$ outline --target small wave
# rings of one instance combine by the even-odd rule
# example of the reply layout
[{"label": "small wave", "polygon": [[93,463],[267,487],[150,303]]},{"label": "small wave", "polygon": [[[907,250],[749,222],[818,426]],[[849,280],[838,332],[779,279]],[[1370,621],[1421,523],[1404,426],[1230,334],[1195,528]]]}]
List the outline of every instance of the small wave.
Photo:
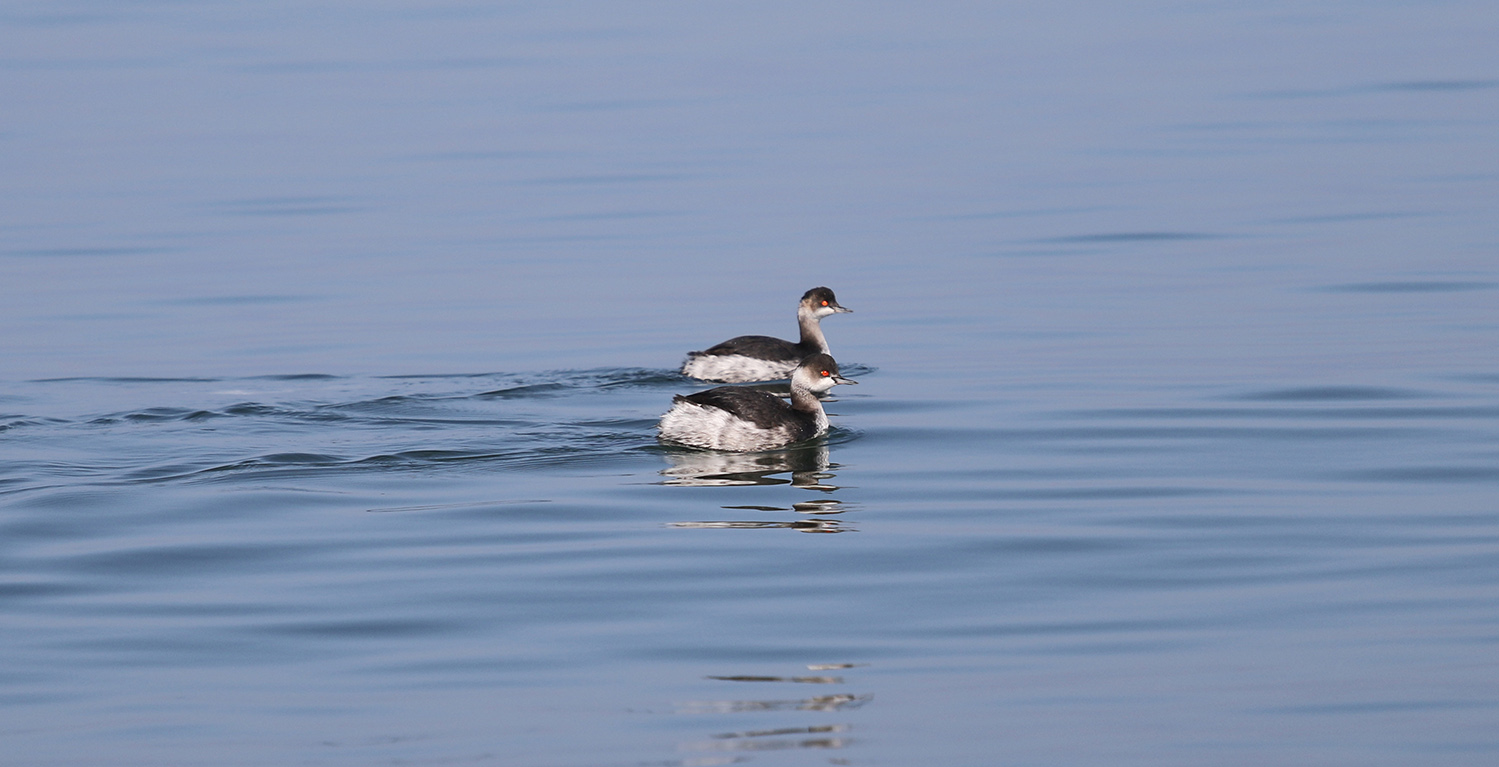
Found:
[{"label": "small wave", "polygon": [[0,415],[0,432],[4,432],[23,428],[62,424],[68,422],[57,419],[40,418],[17,415]]},{"label": "small wave", "polygon": [[[90,426],[106,426],[124,423],[141,424],[183,422],[199,422],[232,417],[277,418],[292,420],[331,421],[347,420],[348,416],[326,412],[316,408],[305,409],[248,402],[233,405],[217,410],[170,407],[153,407],[98,416],[84,421]],[[55,419],[51,423],[64,424],[69,422]]]},{"label": "small wave", "polygon": [[[174,385],[108,392],[108,398],[136,405],[123,410],[53,420],[12,407],[0,419],[0,431],[41,428],[33,438],[42,449],[58,448],[68,459],[17,465],[16,484],[6,492],[24,492],[52,485],[50,478],[65,476],[74,484],[100,485],[175,482],[230,482],[264,478],[372,471],[399,472],[524,470],[607,465],[619,462],[653,462],[658,447],[652,428],[659,411],[655,389],[673,390],[688,380],[669,370],[645,368],[605,368],[518,374],[402,378],[398,385],[384,379],[333,376],[315,373],[224,379],[149,379],[152,384],[171,380]],[[86,400],[70,388],[77,383],[108,389],[122,379],[74,379],[43,395],[63,404]],[[297,382],[289,386],[234,385],[246,380]],[[288,392],[288,400],[277,402],[265,388]]]},{"label": "small wave", "polygon": [[1275,99],[1311,99],[1342,98],[1369,94],[1392,93],[1448,93],[1489,89],[1499,85],[1499,80],[1481,79],[1451,79],[1447,80],[1430,80],[1398,81],[1318,88],[1289,89],[1268,91],[1246,94],[1250,98]]},{"label": "small wave", "polygon": [[1041,242],[1065,244],[1100,244],[1204,240],[1221,238],[1223,235],[1195,232],[1159,231],[1141,231],[1137,232],[1120,232],[1065,236],[1046,239]]},{"label": "small wave", "polygon": [[66,377],[35,379],[29,379],[28,383],[73,383],[73,382],[145,384],[168,383],[211,383],[225,380],[218,378],[208,378],[186,377],[181,378],[167,377],[85,377]]},{"label": "small wave", "polygon": [[326,454],[290,452],[291,453],[277,453],[263,456],[258,460],[271,465],[324,465],[340,463],[345,460],[340,457]]},{"label": "small wave", "polygon": [[1416,391],[1372,386],[1347,385],[1349,386],[1314,386],[1284,389],[1277,389],[1247,394],[1236,398],[1245,401],[1263,401],[1314,402],[1337,401],[1402,400],[1426,397],[1431,395]]},{"label": "small wave", "polygon": [[1422,483],[1483,483],[1499,481],[1499,467],[1486,465],[1474,466],[1452,465],[1454,466],[1421,466],[1395,467],[1349,472],[1335,475],[1335,478],[1364,482]]},{"label": "small wave", "polygon": [[658,420],[656,417],[649,418],[606,418],[582,420],[574,422],[574,426],[589,428],[610,428],[635,430],[654,427]]},{"label": "small wave", "polygon": [[292,303],[315,300],[314,296],[260,294],[250,295],[226,295],[185,297],[159,300],[148,302],[155,305],[174,307],[225,307],[250,306]]},{"label": "small wave", "polygon": [[521,385],[479,393],[473,396],[480,398],[528,398],[552,396],[556,396],[570,387],[560,383],[544,383],[540,384]]},{"label": "small wave", "polygon": [[1426,214],[1410,211],[1388,211],[1384,212],[1372,212],[1329,214],[1290,217],[1270,219],[1266,223],[1279,224],[1326,224],[1351,223],[1419,217]]},{"label": "small wave", "polygon": [[510,386],[480,393],[473,396],[484,398],[521,398],[558,396],[563,392],[570,390],[635,388],[665,388],[693,381],[672,370],[640,368],[601,368],[603,369],[549,371],[527,379],[523,379]]},{"label": "small wave", "polygon": [[1499,288],[1499,283],[1480,281],[1383,281],[1375,282],[1353,283],[1327,286],[1321,289],[1328,292],[1381,294],[1386,293],[1441,293],[1489,290]]},{"label": "small wave", "polygon": [[[1341,421],[1352,423],[1363,421],[1442,420],[1499,417],[1499,407],[1478,405],[1424,406],[1361,406],[1330,407],[1191,407],[1119,408],[1059,412],[1061,417],[1085,417],[1113,419],[1186,421],[1195,420],[1260,420]],[[1290,431],[1245,426],[1243,430],[1247,437],[1259,433],[1269,436],[1317,435],[1344,436],[1372,435],[1376,432],[1348,432],[1344,429],[1300,429]],[[1308,399],[1306,403],[1325,403],[1326,400]],[[1182,427],[1157,427],[1164,430],[1175,431]],[[1281,402],[1288,400],[1267,400]]]},{"label": "small wave", "polygon": [[307,620],[256,626],[253,630],[264,634],[288,636],[305,636],[351,640],[363,639],[374,640],[415,636],[423,636],[454,631],[466,626],[466,622],[456,619],[347,619],[343,620]]},{"label": "small wave", "polygon": [[428,379],[432,380],[493,378],[504,377],[512,374],[497,372],[482,372],[480,373],[449,373],[427,374],[405,374],[374,376],[379,380],[419,380]]},{"label": "small wave", "polygon": [[374,453],[359,458],[322,453],[273,453],[211,466],[169,465],[133,473],[129,478],[136,481],[159,481],[173,479],[219,479],[249,475],[261,478],[370,471],[424,471],[436,468],[517,469],[599,464],[630,459],[631,449],[643,445],[643,435],[586,434],[571,441],[562,435],[538,435],[528,444],[502,447],[448,448],[422,448]]},{"label": "small wave", "polygon": [[125,483],[156,483],[190,477],[212,469],[205,469],[201,463],[169,463],[149,466],[124,472],[120,477]]},{"label": "small wave", "polygon": [[178,252],[176,248],[154,247],[81,247],[26,249],[21,249],[2,251],[0,255],[16,257],[59,258],[132,256],[168,254]]},{"label": "small wave", "polygon": [[600,388],[628,387],[633,388],[658,388],[676,385],[693,380],[674,370],[635,368],[584,371],[585,380],[590,379],[595,380]]},{"label": "small wave", "polygon": [[845,444],[860,438],[864,434],[861,430],[839,425],[833,425],[825,435],[812,443],[829,446]]},{"label": "small wave", "polygon": [[355,198],[340,196],[289,196],[283,197],[248,198],[219,201],[211,206],[224,215],[260,217],[320,216],[358,212],[366,209],[364,205],[355,204]]},{"label": "small wave", "polygon": [[337,422],[351,420],[348,415],[331,411],[326,407],[314,405],[306,407],[299,407],[288,405],[271,405],[254,402],[246,402],[230,406],[220,411],[225,415],[242,417],[271,418],[300,421],[323,422]]},{"label": "small wave", "polygon": [[1493,79],[1448,79],[1446,80],[1423,80],[1380,83],[1369,87],[1374,90],[1401,92],[1430,92],[1478,90],[1499,87],[1499,80]]},{"label": "small wave", "polygon": [[460,509],[487,509],[499,506],[545,504],[553,502],[549,499],[507,499],[503,500],[478,501],[455,503],[432,504],[392,507],[381,507],[366,509],[371,513],[393,513],[439,511],[448,511]]},{"label": "small wave", "polygon": [[144,423],[166,421],[201,421],[221,416],[219,414],[204,410],[194,410],[179,408],[162,408],[149,408],[141,411],[131,412],[119,417],[119,420]]},{"label": "small wave", "polygon": [[413,450],[394,453],[383,453],[361,458],[353,458],[321,453],[274,453],[181,473],[174,476],[205,475],[252,472],[266,474],[279,474],[291,469],[295,473],[305,473],[301,470],[317,470],[359,468],[388,468],[396,466],[418,466],[448,461],[492,457],[498,455],[448,450]]}]

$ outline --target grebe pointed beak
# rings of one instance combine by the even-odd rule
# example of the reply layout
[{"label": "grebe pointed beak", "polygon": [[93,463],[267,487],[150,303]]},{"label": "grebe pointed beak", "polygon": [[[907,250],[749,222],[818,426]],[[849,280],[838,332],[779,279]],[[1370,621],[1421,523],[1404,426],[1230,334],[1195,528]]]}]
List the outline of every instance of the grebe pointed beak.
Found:
[{"label": "grebe pointed beak", "polygon": [[835,373],[831,378],[835,384],[857,384],[857,380],[849,379]]}]

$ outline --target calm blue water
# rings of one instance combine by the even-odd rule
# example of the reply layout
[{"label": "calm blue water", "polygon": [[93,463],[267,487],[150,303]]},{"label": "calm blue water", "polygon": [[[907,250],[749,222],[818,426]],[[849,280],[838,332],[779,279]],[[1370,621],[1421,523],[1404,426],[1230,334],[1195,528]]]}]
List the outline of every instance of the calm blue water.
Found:
[{"label": "calm blue water", "polygon": [[[1499,758],[1499,40],[1499,10],[1485,2],[1044,4],[488,4],[461,1],[299,4],[15,2],[0,14],[0,762],[21,765],[501,764],[506,765],[1493,765]],[[827,439],[786,452],[736,456],[661,448],[652,427],[673,396],[702,386],[674,373],[684,353],[742,333],[792,335],[795,298],[822,283],[855,312],[824,323],[836,357],[862,385],[839,388]]]}]

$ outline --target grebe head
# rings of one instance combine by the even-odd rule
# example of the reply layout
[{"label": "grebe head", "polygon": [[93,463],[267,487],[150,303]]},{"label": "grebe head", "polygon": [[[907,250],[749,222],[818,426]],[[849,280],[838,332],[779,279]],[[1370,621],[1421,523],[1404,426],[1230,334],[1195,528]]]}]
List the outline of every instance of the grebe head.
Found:
[{"label": "grebe head", "polygon": [[852,311],[838,303],[833,291],[825,287],[816,287],[806,292],[801,300],[799,311],[804,311],[819,319],[825,316],[835,313],[847,313]]},{"label": "grebe head", "polygon": [[830,390],[837,384],[857,384],[857,381],[841,376],[837,363],[830,355],[820,353],[807,356],[793,374],[792,381],[793,388],[800,385],[817,394],[821,394]]}]

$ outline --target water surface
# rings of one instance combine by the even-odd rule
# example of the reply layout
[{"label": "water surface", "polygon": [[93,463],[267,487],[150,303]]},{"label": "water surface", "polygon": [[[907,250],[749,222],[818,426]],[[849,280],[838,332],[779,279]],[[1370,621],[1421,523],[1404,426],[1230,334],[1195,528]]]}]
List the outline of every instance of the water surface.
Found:
[{"label": "water surface", "polygon": [[[1044,7],[823,5],[423,5],[392,1],[317,5],[19,3],[0,12],[0,156],[0,738],[14,764],[406,764],[623,765],[808,764],[1491,765],[1499,754],[1499,493],[1499,242],[1494,225],[1499,172],[1499,14],[1484,3],[1048,5]],[[855,312],[824,323],[836,356],[861,386],[838,388],[829,437],[788,451],[739,456],[665,448],[652,429],[673,396],[702,386],[674,372],[684,353],[742,333],[791,335],[796,296],[821,283]]]}]

